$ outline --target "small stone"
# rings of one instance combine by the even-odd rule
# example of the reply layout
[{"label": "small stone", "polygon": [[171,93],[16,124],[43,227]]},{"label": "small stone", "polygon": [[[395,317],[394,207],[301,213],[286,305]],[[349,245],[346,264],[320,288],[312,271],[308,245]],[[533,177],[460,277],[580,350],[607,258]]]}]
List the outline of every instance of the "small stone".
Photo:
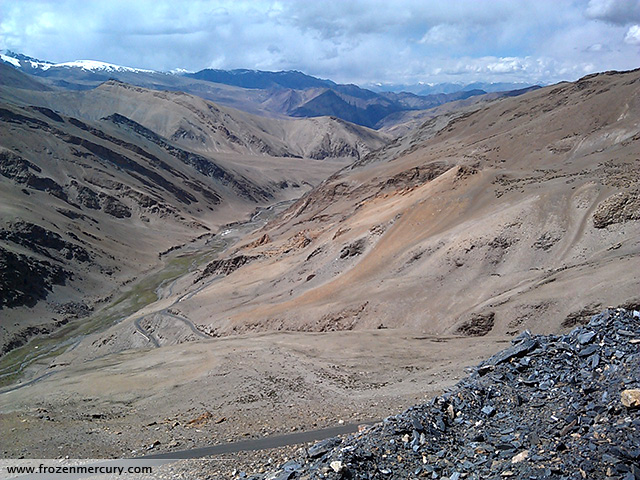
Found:
[{"label": "small stone", "polygon": [[413,417],[412,420],[412,424],[413,428],[419,432],[423,432],[424,431],[424,427],[420,421],[415,417]]},{"label": "small stone", "polygon": [[482,407],[482,413],[488,416],[491,416],[494,412],[495,414],[495,408],[489,405]]},{"label": "small stone", "polygon": [[291,471],[284,471],[280,473],[275,477],[271,477],[274,479],[272,480],[288,480],[293,476],[293,472]]},{"label": "small stone", "polygon": [[152,443],[152,444],[147,447],[147,450],[149,450],[153,449],[161,444],[162,443],[158,440],[157,440]]},{"label": "small stone", "polygon": [[284,470],[290,472],[298,471],[302,469],[302,465],[294,460],[289,460],[284,464],[280,467]]},{"label": "small stone", "polygon": [[308,449],[308,454],[311,458],[315,458],[320,456],[326,453],[332,448],[337,445],[342,441],[337,438],[329,438],[331,439],[324,440],[315,444]]},{"label": "small stone", "polygon": [[580,344],[586,344],[590,342],[595,336],[597,332],[589,331],[591,332],[586,332],[578,336],[578,340]]},{"label": "small stone", "polygon": [[535,339],[527,339],[514,346],[510,348],[496,354],[485,363],[495,366],[508,361],[514,358],[523,356],[534,349],[538,345],[538,341]]},{"label": "small stone", "polygon": [[541,382],[538,387],[540,390],[545,391],[550,389],[552,385],[551,381],[547,380],[542,382]]},{"label": "small stone", "polygon": [[521,462],[528,458],[529,454],[527,450],[525,450],[516,455],[511,459],[511,463],[514,464]]},{"label": "small stone", "polygon": [[454,408],[452,404],[449,404],[448,408],[447,406],[447,412],[449,416],[449,417],[452,421],[455,417],[455,413]]},{"label": "small stone", "polygon": [[585,357],[589,356],[597,351],[599,347],[596,345],[589,345],[588,347],[584,348],[578,352],[578,356]]},{"label": "small stone", "polygon": [[344,467],[342,463],[343,462],[335,460],[337,461],[332,461],[330,464],[330,466],[334,472],[338,473],[341,472]]},{"label": "small stone", "polygon": [[629,389],[621,391],[621,401],[624,406],[628,408],[636,408],[640,407],[640,389]]},{"label": "small stone", "polygon": [[434,424],[438,430],[443,431],[447,430],[446,429],[446,425],[443,420],[443,418],[439,415],[437,416],[436,416],[434,420]]}]

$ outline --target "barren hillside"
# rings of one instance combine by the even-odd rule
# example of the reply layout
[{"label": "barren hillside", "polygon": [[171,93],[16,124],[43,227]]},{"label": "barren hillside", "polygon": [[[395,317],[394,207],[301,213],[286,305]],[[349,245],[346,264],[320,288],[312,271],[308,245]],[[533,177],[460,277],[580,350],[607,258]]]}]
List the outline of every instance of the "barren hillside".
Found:
[{"label": "barren hillside", "polygon": [[[132,283],[126,295],[92,316],[100,328],[44,337],[4,356],[1,366],[5,385],[0,396],[0,421],[8,435],[4,455],[55,456],[60,444],[77,456],[113,455],[125,456],[177,451],[215,443],[386,417],[454,384],[466,366],[494,353],[524,328],[540,333],[561,331],[584,322],[603,305],[638,304],[639,222],[638,190],[640,122],[640,71],[602,74],[482,105],[461,115],[440,117],[334,174],[262,228],[248,235],[266,211],[261,209],[250,223],[228,225],[216,235],[168,253],[162,270]],[[119,239],[118,256],[133,258],[139,248],[155,254],[163,237],[174,246],[185,221],[205,221],[203,193],[185,188],[190,166],[168,161],[182,151],[208,158],[267,194],[276,174],[287,180],[289,193],[298,192],[288,179],[322,175],[310,167],[329,163],[226,153],[208,157],[160,136],[148,135],[132,152],[122,144],[150,128],[124,116],[80,122],[48,110],[16,105],[5,108],[13,135],[3,141],[16,142],[37,124],[42,131],[37,154],[15,142],[11,152],[28,160],[12,178],[1,177],[13,203],[3,208],[35,218],[30,223],[47,227],[33,260],[63,264],[60,255],[82,255],[78,247],[91,239],[72,225],[82,225],[85,233]],[[179,209],[181,216],[144,220],[134,203],[109,191],[111,183],[87,183],[108,164],[93,144],[109,148],[199,199]],[[141,173],[110,169],[108,179],[153,198],[171,199],[175,192],[150,190]],[[61,139],[82,139],[64,145],[66,158],[77,150],[82,168],[73,166],[63,179],[40,158],[49,148],[55,161]],[[29,240],[37,229],[15,222],[2,239],[5,250],[18,253],[17,237]],[[51,206],[87,216],[59,227],[38,206],[45,197]],[[108,224],[108,194],[131,209],[131,221]],[[81,185],[96,192],[98,209],[84,208]],[[151,153],[181,174],[169,176],[141,152]],[[119,261],[121,268],[139,269],[133,261]],[[226,191],[214,181],[206,184],[216,193]],[[235,192],[236,205],[253,205]],[[116,230],[144,224],[151,229]],[[221,211],[222,205],[212,205],[214,219]],[[255,163],[278,167],[258,170]],[[52,138],[50,127],[64,132]],[[53,193],[65,193],[70,204]]]},{"label": "barren hillside", "polygon": [[[436,120],[336,174],[229,255],[229,268],[221,260],[194,276],[185,290],[198,289],[176,307],[179,312],[218,335],[252,331],[281,330],[317,331],[407,327],[427,333],[471,335],[514,333],[526,328],[542,332],[556,331],[580,322],[602,306],[639,302],[640,205],[639,201],[640,71],[591,75],[573,83],[563,83],[490,104],[441,125]],[[248,260],[239,268],[232,262],[240,256]]]},{"label": "barren hillside", "polygon": [[30,105],[37,104],[67,115],[92,121],[99,121],[115,113],[122,115],[185,148],[201,153],[215,154],[222,153],[233,153],[245,155],[266,155],[280,157],[300,157],[319,159],[342,157],[358,158],[385,144],[389,136],[366,128],[328,117],[310,119],[290,120],[267,118],[220,106],[196,96],[180,92],[156,91],[111,80],[89,91],[73,92],[37,93],[30,91],[4,93],[4,97],[15,103]]},{"label": "barren hillside", "polygon": [[332,119],[282,121],[260,118],[218,106],[187,94],[151,91],[113,81],[87,92],[45,91],[34,81],[5,65],[0,66],[12,74],[0,89],[0,189],[3,201],[0,207],[0,307],[4,321],[0,329],[0,342],[3,353],[23,344],[29,337],[50,333],[111,301],[115,288],[128,284],[150,270],[167,265],[166,254],[186,244],[200,245],[212,240],[221,225],[243,220],[261,207],[295,199],[347,163],[384,144],[384,137],[369,130]]}]

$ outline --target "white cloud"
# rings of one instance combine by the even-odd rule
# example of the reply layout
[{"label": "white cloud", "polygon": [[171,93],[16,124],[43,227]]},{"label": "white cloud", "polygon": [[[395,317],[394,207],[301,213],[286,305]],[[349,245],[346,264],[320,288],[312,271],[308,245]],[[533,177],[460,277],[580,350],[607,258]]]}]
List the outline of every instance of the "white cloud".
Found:
[{"label": "white cloud", "polygon": [[440,24],[431,27],[419,41],[418,43],[425,44],[439,45],[442,44],[456,44],[463,40],[464,35],[461,29],[449,24]]},{"label": "white cloud", "polygon": [[625,25],[635,22],[640,21],[640,0],[590,0],[586,10],[587,17],[612,23],[612,24]]},{"label": "white cloud", "polygon": [[624,39],[625,43],[632,45],[640,45],[640,25],[632,25],[628,30],[626,34]]},{"label": "white cloud", "polygon": [[165,70],[183,68],[193,71],[212,66],[223,68],[293,69],[341,82],[368,83],[402,83],[491,80],[548,82],[578,78],[588,65],[597,70],[637,68],[636,21],[630,21],[638,11],[639,0],[582,0],[570,1],[544,0],[494,0],[487,2],[460,0],[363,0],[310,2],[306,0],[194,0],[178,3],[167,0],[0,0],[0,46],[54,62],[91,59],[143,68]]},{"label": "white cloud", "polygon": [[590,45],[584,50],[587,52],[609,52],[611,49],[605,44],[600,43],[597,43]]},{"label": "white cloud", "polygon": [[508,58],[500,58],[497,62],[492,62],[486,65],[486,69],[490,72],[495,73],[508,73],[521,72],[526,71],[527,67],[527,59],[522,60],[514,57],[510,57]]}]

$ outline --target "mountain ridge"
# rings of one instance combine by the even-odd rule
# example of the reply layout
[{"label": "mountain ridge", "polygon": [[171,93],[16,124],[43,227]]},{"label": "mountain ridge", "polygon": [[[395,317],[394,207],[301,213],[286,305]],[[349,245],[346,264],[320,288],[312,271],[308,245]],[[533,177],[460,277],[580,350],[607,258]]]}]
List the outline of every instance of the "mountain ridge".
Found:
[{"label": "mountain ridge", "polygon": [[105,304],[107,297],[143,273],[169,262],[159,254],[194,242],[213,241],[215,231],[224,225],[254,214],[258,208],[295,198],[346,163],[386,143],[384,135],[331,118],[278,120],[250,115],[183,93],[153,91],[111,80],[92,90],[70,92],[51,89],[6,65],[0,65],[0,187],[6,200],[0,209],[0,306],[7,321],[0,331],[3,354],[20,346],[31,337],[53,332],[76,320],[74,311],[84,316]]},{"label": "mountain ridge", "polygon": [[[264,257],[229,275],[230,282],[260,275],[265,288],[253,290],[256,300],[239,307],[222,279],[180,306],[185,315],[199,317],[202,303],[218,302],[222,311],[209,325],[221,335],[274,329],[316,331],[386,327],[412,327],[433,334],[470,332],[474,335],[512,332],[531,325],[548,332],[562,327],[551,319],[579,317],[582,308],[637,301],[637,280],[629,270],[638,257],[638,238],[626,232],[638,232],[636,195],[639,167],[634,141],[638,136],[640,74],[633,71],[590,76],[479,106],[459,116],[447,117],[442,124],[429,123],[333,175],[254,237],[265,236],[270,243],[239,248],[236,254]],[[559,285],[572,292],[570,301],[557,290]],[[296,249],[287,248],[303,236],[308,239]],[[288,287],[285,293],[274,287],[282,282]],[[628,205],[617,215],[616,206]]]},{"label": "mountain ridge", "polygon": [[233,70],[205,69],[198,72],[159,72],[120,66],[96,61],[80,61],[55,64],[11,52],[3,54],[0,59],[18,69],[43,79],[52,86],[67,89],[84,90],[92,88],[112,78],[146,88],[183,91],[239,109],[270,116],[318,117],[327,115],[334,116],[372,128],[378,128],[385,118],[401,111],[422,110],[471,96],[486,94],[484,90],[470,89],[424,96],[403,92],[399,93],[389,92],[378,93],[353,85],[338,84],[330,80],[316,78],[297,71],[286,71],[274,72],[243,69]]}]

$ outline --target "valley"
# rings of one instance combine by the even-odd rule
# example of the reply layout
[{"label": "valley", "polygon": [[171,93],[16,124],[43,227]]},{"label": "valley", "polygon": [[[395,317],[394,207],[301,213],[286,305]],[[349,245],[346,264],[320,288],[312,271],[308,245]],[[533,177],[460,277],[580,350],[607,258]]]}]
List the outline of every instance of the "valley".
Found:
[{"label": "valley", "polygon": [[[546,333],[571,326],[603,306],[637,303],[638,224],[637,181],[640,165],[636,157],[638,73],[604,74],[584,79],[575,84],[562,84],[483,106],[433,128],[430,122],[337,173],[225,256],[231,261],[238,258],[254,259],[236,270],[205,272],[191,275],[195,286],[216,273],[219,279],[176,307],[181,314],[210,326],[210,330],[220,335],[278,330],[326,331],[405,327],[436,335],[498,333],[508,335],[530,328]],[[208,310],[210,304],[216,304],[216,313]]]},{"label": "valley", "polygon": [[350,127],[331,119],[267,122],[241,112],[222,110],[200,99],[182,94],[161,94],[116,83],[108,83],[94,91],[77,94],[38,91],[1,86],[3,128],[0,134],[3,199],[1,226],[3,276],[1,305],[7,306],[1,328],[3,353],[19,347],[35,335],[47,334],[110,303],[116,288],[126,287],[143,275],[162,267],[166,254],[191,241],[211,240],[221,226],[254,215],[256,209],[294,199],[353,158],[385,143],[384,136],[359,127]]},{"label": "valley", "polygon": [[638,140],[640,132],[640,71],[602,73],[514,95],[462,101],[417,114],[403,114],[378,131],[331,117],[289,119],[254,116],[186,93],[153,90],[112,80],[82,91],[58,90],[24,81],[28,88],[0,85],[0,187],[3,195],[0,247],[2,267],[0,389],[0,423],[7,439],[2,448],[6,458],[103,458],[137,456],[381,419],[451,388],[469,367],[501,350],[525,330],[547,334],[567,331],[609,305],[638,308],[640,225]]}]

